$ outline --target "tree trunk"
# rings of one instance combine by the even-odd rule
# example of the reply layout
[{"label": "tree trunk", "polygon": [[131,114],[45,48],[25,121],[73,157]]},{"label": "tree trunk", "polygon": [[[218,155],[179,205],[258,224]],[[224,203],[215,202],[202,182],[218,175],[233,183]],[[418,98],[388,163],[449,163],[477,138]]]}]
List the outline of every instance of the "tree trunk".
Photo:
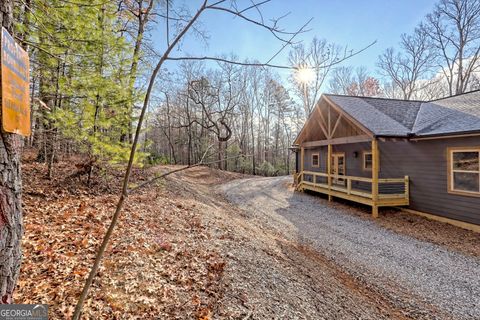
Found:
[{"label": "tree trunk", "polygon": [[221,167],[223,167],[222,154],[222,141],[218,139],[218,169],[220,170],[224,169]]},{"label": "tree trunk", "polygon": [[224,152],[224,162],[223,169],[226,171],[228,171],[228,141],[225,141],[225,144],[223,152]]},{"label": "tree trunk", "polygon": [[253,128],[253,119],[251,119],[251,127],[252,145],[252,171],[253,175],[256,175],[256,164],[255,147],[255,134]]},{"label": "tree trunk", "polygon": [[[21,152],[23,140],[19,135],[6,133],[1,130],[0,135],[0,177],[0,304],[11,303],[13,294],[19,274],[22,255],[21,248],[21,240],[23,233],[23,221],[21,203],[22,186],[21,185]],[[0,17],[2,26],[12,33],[13,13],[13,0],[0,0]]]},{"label": "tree trunk", "polygon": [[46,145],[46,152],[45,157],[46,155],[47,169],[47,176],[48,180],[53,178],[54,165],[55,161],[56,137],[57,137],[56,130],[52,127],[47,134],[46,137],[47,144]]},{"label": "tree trunk", "polygon": [[127,116],[128,121],[127,126],[128,130],[127,134],[122,135],[121,141],[126,142],[126,141],[131,142],[132,140],[132,123],[134,99],[134,94],[135,84],[137,77],[138,64],[140,57],[141,51],[140,51],[142,44],[145,30],[145,26],[149,18],[150,12],[154,5],[154,1],[150,0],[147,4],[146,8],[143,7],[143,1],[138,2],[139,5],[138,10],[138,14],[137,18],[138,22],[138,26],[132,58],[129,75],[128,92],[128,97],[126,107]]},{"label": "tree trunk", "polygon": [[[191,157],[191,125],[189,125],[186,127],[187,133],[187,139],[188,137],[187,146],[187,165],[191,165],[192,164]],[[187,122],[189,123],[191,122],[190,115],[189,103],[189,99],[187,97],[186,104],[186,110]]]}]

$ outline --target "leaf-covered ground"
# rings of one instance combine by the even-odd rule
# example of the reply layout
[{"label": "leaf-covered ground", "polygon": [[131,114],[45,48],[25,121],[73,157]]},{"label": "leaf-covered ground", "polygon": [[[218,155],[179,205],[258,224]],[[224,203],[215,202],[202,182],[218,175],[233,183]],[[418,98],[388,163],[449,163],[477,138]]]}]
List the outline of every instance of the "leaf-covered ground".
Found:
[{"label": "leaf-covered ground", "polygon": [[[161,318],[178,319],[210,317],[222,290],[220,282],[225,263],[216,247],[209,242],[212,236],[202,220],[201,212],[194,201],[186,201],[176,189],[165,187],[170,182],[164,182],[147,189],[142,190],[129,197],[123,213],[85,306],[84,317],[93,319],[108,318]],[[52,319],[64,319],[70,316],[93,261],[95,252],[105,232],[116,204],[120,177],[110,177],[109,190],[103,187],[104,180],[96,178],[89,189],[76,178],[68,178],[76,169],[68,162],[58,163],[53,181],[45,179],[46,169],[43,164],[27,161],[23,166],[25,230],[23,244],[24,258],[15,298],[17,303],[45,303],[50,305],[50,315]],[[151,176],[151,172],[136,171],[134,181],[141,177]]]}]

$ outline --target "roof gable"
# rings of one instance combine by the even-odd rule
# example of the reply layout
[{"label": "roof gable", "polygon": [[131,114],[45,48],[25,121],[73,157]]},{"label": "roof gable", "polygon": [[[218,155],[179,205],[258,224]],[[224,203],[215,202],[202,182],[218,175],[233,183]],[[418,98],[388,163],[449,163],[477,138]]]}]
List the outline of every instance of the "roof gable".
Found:
[{"label": "roof gable", "polygon": [[401,136],[405,137],[413,135],[417,136],[442,135],[480,131],[480,90],[428,102],[366,97],[346,96],[326,94],[326,97],[358,121],[374,134],[378,136]]},{"label": "roof gable", "polygon": [[367,137],[373,137],[374,134],[371,132],[356,119],[332,102],[323,94],[313,109],[293,143],[295,145],[301,144],[305,142],[328,140],[356,136]]}]

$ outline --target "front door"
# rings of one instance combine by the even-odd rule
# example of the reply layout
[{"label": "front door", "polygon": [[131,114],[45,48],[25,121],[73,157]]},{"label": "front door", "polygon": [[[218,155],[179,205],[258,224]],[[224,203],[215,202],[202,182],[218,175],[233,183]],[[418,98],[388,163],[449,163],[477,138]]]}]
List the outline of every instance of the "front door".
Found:
[{"label": "front door", "polygon": [[[333,154],[332,155],[332,160],[331,173],[332,175],[343,176],[345,175],[345,157],[344,153],[335,153]],[[335,184],[345,186],[345,179],[341,178],[333,178],[331,183]]]}]

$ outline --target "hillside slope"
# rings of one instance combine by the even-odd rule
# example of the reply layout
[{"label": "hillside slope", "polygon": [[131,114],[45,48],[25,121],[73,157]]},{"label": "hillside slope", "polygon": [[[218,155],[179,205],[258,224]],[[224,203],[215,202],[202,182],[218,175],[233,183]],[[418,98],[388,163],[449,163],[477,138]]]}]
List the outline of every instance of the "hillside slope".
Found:
[{"label": "hillside slope", "polygon": [[[236,204],[227,200],[221,186],[230,180],[230,188],[246,176],[202,167],[198,167],[174,174],[156,184],[130,196],[85,307],[84,317],[92,319],[159,319],[367,319],[408,319],[416,317],[430,319],[427,313],[419,313],[407,306],[395,303],[378,294],[376,290],[300,239],[296,226],[278,211],[274,217],[260,216],[252,208],[244,205],[257,201],[256,194],[262,191],[262,187],[245,194],[246,199]],[[41,165],[27,161],[24,165],[24,196],[25,214],[24,261],[16,297],[16,303],[48,303],[51,319],[64,319],[71,315],[85,278],[93,261],[94,254],[110,220],[117,198],[120,175],[97,176],[91,187],[87,187],[76,178],[68,178],[75,170],[70,163],[59,163],[55,179],[50,181],[43,178],[46,169]],[[174,166],[135,170],[132,184],[136,184],[158,173],[178,168]],[[273,195],[264,201],[274,203],[281,200]],[[283,188],[288,191],[289,179],[285,180]],[[260,202],[254,205],[267,208],[267,204]],[[472,243],[479,243],[473,235]]]}]

